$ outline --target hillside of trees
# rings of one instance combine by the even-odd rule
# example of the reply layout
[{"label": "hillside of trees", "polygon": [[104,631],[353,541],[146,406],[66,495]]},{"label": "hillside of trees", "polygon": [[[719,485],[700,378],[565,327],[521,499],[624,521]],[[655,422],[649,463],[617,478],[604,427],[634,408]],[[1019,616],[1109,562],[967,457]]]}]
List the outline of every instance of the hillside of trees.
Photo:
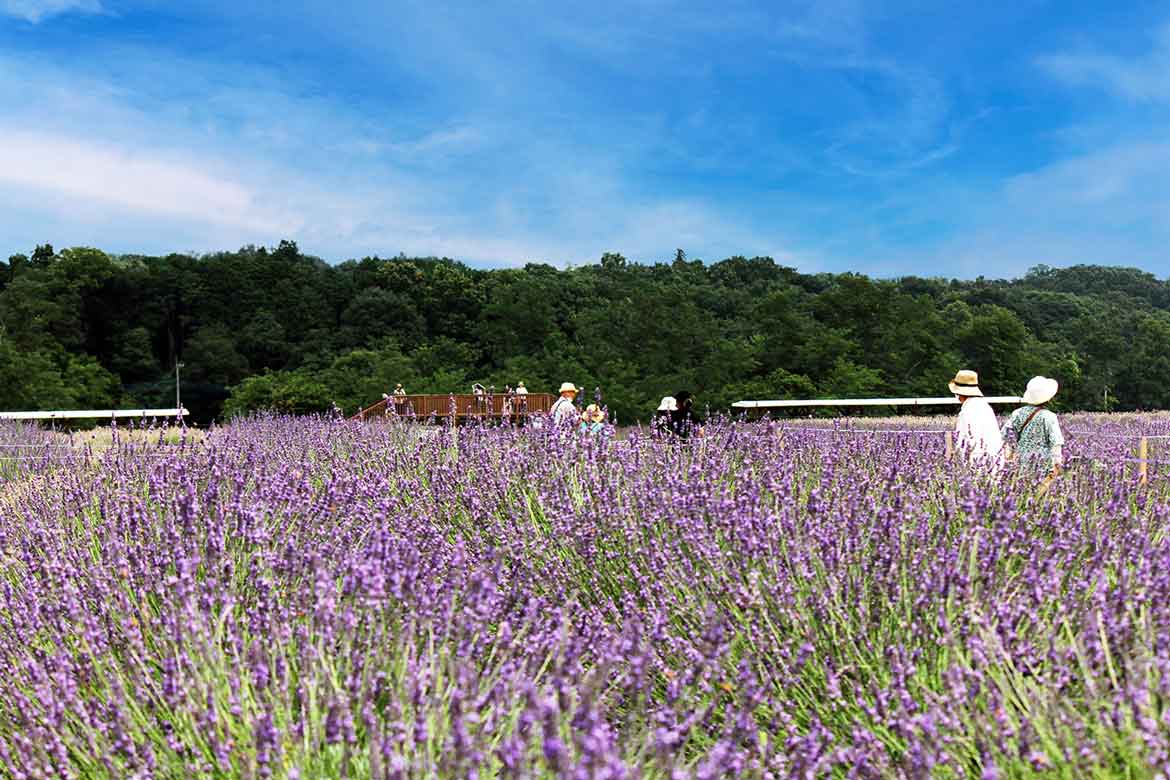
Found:
[{"label": "hillside of trees", "polygon": [[478,270],[448,259],[371,257],[330,265],[283,241],[276,249],[250,248],[201,256],[110,255],[89,247],[55,251],[48,244],[0,263],[0,410],[173,405],[175,361],[182,361],[182,395],[195,420],[205,422],[258,408],[307,413],[337,405],[348,413],[375,401],[401,381],[409,392],[466,392],[474,380],[500,388],[523,379],[531,391],[552,391],[563,380],[601,389],[620,422],[646,419],[661,396],[687,387],[714,411],[746,398],[946,395],[946,382],[960,366],[977,369],[988,393],[1018,394],[1033,373],[1058,377],[1062,409],[1170,409],[1170,282],[1135,269],[1109,267],[1035,268],[1021,279],[964,281],[911,277],[885,281],[854,274],[803,274],[765,258],[733,257],[713,264],[687,259],[681,249],[673,261],[645,266],[608,253],[597,264],[562,270],[538,263],[515,269]]}]

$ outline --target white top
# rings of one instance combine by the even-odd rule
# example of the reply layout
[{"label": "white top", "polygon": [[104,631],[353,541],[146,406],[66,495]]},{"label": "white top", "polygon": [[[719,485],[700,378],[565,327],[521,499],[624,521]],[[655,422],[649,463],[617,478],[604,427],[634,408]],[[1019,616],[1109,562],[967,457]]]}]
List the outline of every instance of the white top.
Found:
[{"label": "white top", "polygon": [[549,413],[555,421],[559,423],[570,422],[576,421],[579,413],[572,400],[562,396],[554,404]]},{"label": "white top", "polygon": [[969,397],[961,406],[956,426],[957,436],[957,448],[969,460],[984,459],[989,458],[995,460],[1000,458],[1003,445],[1002,435],[994,412],[986,400],[980,397]]},{"label": "white top", "polygon": [[528,391],[526,387],[520,386],[514,391],[518,395],[527,395]]}]

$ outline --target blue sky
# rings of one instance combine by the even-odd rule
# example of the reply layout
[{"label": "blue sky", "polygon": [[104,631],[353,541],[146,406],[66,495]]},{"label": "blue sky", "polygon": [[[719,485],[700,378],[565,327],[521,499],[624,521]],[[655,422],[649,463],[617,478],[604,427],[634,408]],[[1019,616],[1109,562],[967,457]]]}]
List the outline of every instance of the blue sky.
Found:
[{"label": "blue sky", "polygon": [[579,3],[301,2],[97,0],[0,0],[0,252],[29,251],[35,244],[92,245],[114,252],[207,251],[291,239],[329,261],[374,254],[441,254],[483,266],[588,263],[610,249],[643,262],[669,259],[677,246],[702,259],[765,254],[809,272],[853,270],[879,275],[1015,276],[1038,264],[1102,263],[1138,266],[1165,278],[1170,269],[1170,10],[1162,3],[1007,2],[1003,3],[750,2],[690,3],[655,0]]}]

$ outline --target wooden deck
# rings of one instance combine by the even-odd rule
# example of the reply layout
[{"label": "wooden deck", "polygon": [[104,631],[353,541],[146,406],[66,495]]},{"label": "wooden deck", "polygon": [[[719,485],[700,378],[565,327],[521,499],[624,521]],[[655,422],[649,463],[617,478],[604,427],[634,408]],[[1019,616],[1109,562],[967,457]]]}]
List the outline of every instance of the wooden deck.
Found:
[{"label": "wooden deck", "polygon": [[505,395],[441,394],[392,396],[389,401],[383,400],[362,410],[350,419],[357,420],[380,419],[389,416],[395,416],[423,420],[433,417],[444,419],[451,417],[453,406],[456,420],[483,418],[505,418],[522,420],[530,415],[548,413],[555,401],[555,395],[544,393],[530,393],[526,395]]}]

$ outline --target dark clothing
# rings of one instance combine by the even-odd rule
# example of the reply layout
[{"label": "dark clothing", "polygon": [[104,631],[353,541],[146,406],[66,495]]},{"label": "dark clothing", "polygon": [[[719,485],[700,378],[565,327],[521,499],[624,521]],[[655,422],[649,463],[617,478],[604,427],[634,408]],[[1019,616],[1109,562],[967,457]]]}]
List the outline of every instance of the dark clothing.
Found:
[{"label": "dark clothing", "polygon": [[703,423],[702,419],[695,413],[692,407],[688,406],[670,413],[670,429],[677,436],[682,439],[688,438],[691,433],[701,427]]}]

